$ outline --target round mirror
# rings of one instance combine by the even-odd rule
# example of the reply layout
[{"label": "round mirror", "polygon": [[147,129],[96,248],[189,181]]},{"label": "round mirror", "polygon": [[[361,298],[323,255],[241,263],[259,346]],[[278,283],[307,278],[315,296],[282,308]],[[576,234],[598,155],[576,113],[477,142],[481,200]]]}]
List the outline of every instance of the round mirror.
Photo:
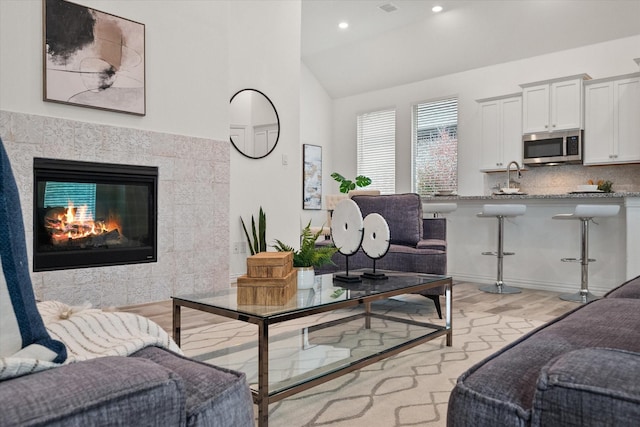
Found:
[{"label": "round mirror", "polygon": [[276,110],[270,99],[263,93],[255,89],[243,89],[234,94],[230,102],[230,139],[232,144],[240,153],[249,158],[257,159],[265,157],[273,151],[279,139],[279,118]]}]

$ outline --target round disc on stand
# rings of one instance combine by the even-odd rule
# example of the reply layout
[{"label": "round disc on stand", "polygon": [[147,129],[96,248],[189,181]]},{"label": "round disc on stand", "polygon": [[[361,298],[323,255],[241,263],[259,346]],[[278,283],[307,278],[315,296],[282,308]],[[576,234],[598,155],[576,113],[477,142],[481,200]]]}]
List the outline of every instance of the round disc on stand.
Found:
[{"label": "round disc on stand", "polygon": [[346,199],[339,202],[336,206],[333,213],[331,221],[331,234],[333,241],[339,252],[347,257],[346,262],[347,267],[345,275],[334,275],[336,280],[351,282],[360,281],[360,276],[349,276],[348,261],[349,257],[357,252],[361,245],[363,237],[363,218],[359,207],[352,199]]},{"label": "round disc on stand", "polygon": [[365,272],[362,276],[371,279],[387,279],[388,277],[383,273],[376,272],[375,265],[375,261],[383,257],[388,252],[390,245],[390,231],[386,220],[379,213],[371,213],[364,218],[363,222],[364,232],[362,244],[362,248],[366,255],[373,260],[373,270],[370,272]]}]

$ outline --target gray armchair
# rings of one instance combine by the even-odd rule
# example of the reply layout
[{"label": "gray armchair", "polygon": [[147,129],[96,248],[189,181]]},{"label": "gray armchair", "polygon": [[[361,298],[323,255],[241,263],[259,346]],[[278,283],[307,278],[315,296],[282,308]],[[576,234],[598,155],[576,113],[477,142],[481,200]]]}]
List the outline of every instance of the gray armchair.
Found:
[{"label": "gray armchair", "polygon": [[[414,193],[383,195],[374,196],[364,195],[353,196],[352,200],[357,203],[364,217],[370,213],[378,213],[383,216],[389,225],[391,242],[389,251],[384,257],[376,261],[376,269],[433,274],[446,274],[447,268],[446,222],[444,218],[423,218],[422,203],[419,195]],[[348,261],[350,270],[373,267],[373,261],[360,249],[357,253],[349,257]],[[336,252],[332,259],[336,266],[327,265],[315,271],[320,274],[346,270],[346,256]],[[444,293],[444,287],[429,290],[419,293],[434,302],[438,315],[442,317],[439,296]],[[330,240],[318,241],[318,245],[330,244]]]}]

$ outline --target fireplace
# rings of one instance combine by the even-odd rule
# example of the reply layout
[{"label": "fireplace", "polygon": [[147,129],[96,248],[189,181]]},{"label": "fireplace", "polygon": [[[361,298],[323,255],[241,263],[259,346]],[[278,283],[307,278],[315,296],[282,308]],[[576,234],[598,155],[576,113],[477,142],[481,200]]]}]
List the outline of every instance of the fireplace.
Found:
[{"label": "fireplace", "polygon": [[34,210],[33,215],[34,233],[33,271],[42,271],[151,262],[157,261],[157,195],[158,167],[70,161],[53,159],[34,158]]}]

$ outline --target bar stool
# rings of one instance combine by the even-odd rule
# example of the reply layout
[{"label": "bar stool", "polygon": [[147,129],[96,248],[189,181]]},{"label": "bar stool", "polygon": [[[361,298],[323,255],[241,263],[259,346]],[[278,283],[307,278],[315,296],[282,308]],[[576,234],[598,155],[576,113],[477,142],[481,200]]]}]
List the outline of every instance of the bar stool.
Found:
[{"label": "bar stool", "polygon": [[503,282],[503,260],[505,255],[514,255],[514,252],[504,252],[503,248],[504,218],[523,215],[526,211],[526,206],[519,204],[485,204],[483,211],[476,215],[481,218],[492,217],[498,218],[498,245],[497,252],[483,252],[482,255],[490,255],[497,256],[497,275],[496,284],[480,288],[481,291],[499,294],[510,294],[521,293],[520,289],[515,287],[505,286]]},{"label": "bar stool", "polygon": [[589,221],[593,221],[593,218],[600,217],[608,217],[618,215],[620,208],[618,205],[577,205],[574,212],[569,214],[558,214],[553,216],[552,219],[571,220],[581,220],[581,259],[571,258],[562,258],[561,261],[566,262],[581,262],[581,287],[579,292],[571,294],[566,294],[559,296],[563,300],[583,303],[587,303],[598,298],[588,291],[588,266],[590,262],[595,262],[595,259],[590,259],[588,255],[589,247]]},{"label": "bar stool", "polygon": [[427,214],[434,218],[438,218],[442,214],[451,212],[457,209],[457,203],[425,203],[422,205],[423,211],[423,218],[426,218]]}]

